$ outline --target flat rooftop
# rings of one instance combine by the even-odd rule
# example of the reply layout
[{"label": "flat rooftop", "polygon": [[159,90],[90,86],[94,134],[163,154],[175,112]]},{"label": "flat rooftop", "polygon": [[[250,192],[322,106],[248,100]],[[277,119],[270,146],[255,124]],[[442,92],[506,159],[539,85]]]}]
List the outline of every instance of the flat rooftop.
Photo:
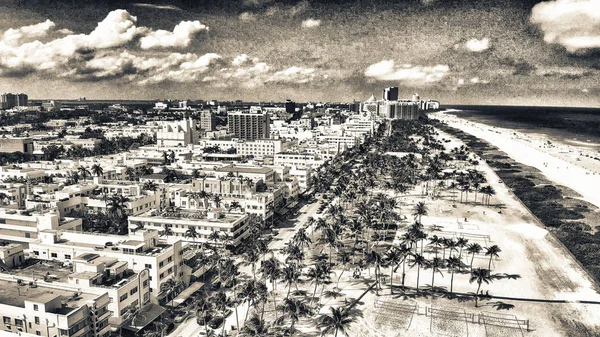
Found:
[{"label": "flat rooftop", "polygon": [[221,213],[224,217],[216,218],[207,218],[206,213],[201,211],[177,210],[179,211],[166,212],[162,212],[157,215],[153,215],[153,211],[149,211],[145,213],[141,214],[137,216],[130,216],[130,219],[141,218],[139,217],[149,219],[145,221],[152,221],[152,219],[161,220],[161,219],[186,220],[191,220],[199,223],[203,222],[208,223],[232,223],[236,221],[241,218],[245,214],[239,214]]},{"label": "flat rooftop", "polygon": [[61,302],[66,304],[66,307],[58,308],[52,312],[56,314],[66,314],[78,308],[86,303],[86,301],[94,299],[98,295],[82,293],[75,299],[73,299],[74,291],[70,291],[51,288],[46,288],[37,281],[37,287],[30,287],[27,281],[22,285],[18,285],[17,280],[13,281],[0,280],[0,303],[7,305],[24,308],[25,306],[25,301],[37,301],[43,303],[50,301],[57,296],[61,298]]},{"label": "flat rooftop", "polygon": [[235,172],[243,173],[247,173],[264,174],[268,173],[272,171],[272,169],[268,168],[260,167],[262,168],[255,167],[233,166],[224,166],[226,167],[221,167],[216,169],[215,171],[218,172],[230,172],[237,173]]}]

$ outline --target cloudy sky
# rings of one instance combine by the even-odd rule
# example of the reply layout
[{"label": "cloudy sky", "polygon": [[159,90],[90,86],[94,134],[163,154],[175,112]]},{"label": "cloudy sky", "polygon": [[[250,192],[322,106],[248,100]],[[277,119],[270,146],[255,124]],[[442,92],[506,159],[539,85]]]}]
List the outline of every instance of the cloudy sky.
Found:
[{"label": "cloudy sky", "polygon": [[600,0],[573,0],[533,1],[499,0],[326,1],[308,0],[181,0],[168,1],[0,0],[0,92],[27,92],[31,98],[146,99],[179,98],[232,100],[236,99],[281,101],[288,97],[298,101],[335,101],[364,100],[374,93],[378,96],[384,86],[399,86],[403,98],[417,92],[423,97],[440,99],[443,103],[600,106]]}]

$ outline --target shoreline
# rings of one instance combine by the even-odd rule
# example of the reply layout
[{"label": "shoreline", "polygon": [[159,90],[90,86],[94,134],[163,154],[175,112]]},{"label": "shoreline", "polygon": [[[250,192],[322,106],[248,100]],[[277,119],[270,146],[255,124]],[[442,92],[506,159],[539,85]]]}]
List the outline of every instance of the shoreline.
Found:
[{"label": "shoreline", "polygon": [[549,180],[555,183],[569,188],[581,195],[581,199],[600,208],[600,196],[597,192],[597,186],[600,186],[600,161],[581,156],[582,149],[572,145],[549,143],[547,139],[540,134],[532,135],[508,129],[499,128],[476,122],[472,122],[462,118],[442,112],[437,112],[429,116],[446,123],[450,126],[481,139],[495,146],[517,162],[536,168]]}]

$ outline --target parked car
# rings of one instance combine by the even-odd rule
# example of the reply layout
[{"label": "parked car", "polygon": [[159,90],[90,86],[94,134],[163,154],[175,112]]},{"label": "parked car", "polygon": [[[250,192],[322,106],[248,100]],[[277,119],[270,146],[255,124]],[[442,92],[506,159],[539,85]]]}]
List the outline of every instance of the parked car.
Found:
[{"label": "parked car", "polygon": [[217,317],[214,317],[209,321],[208,326],[213,329],[217,329],[223,324],[224,320],[224,318],[219,316],[215,316]]}]

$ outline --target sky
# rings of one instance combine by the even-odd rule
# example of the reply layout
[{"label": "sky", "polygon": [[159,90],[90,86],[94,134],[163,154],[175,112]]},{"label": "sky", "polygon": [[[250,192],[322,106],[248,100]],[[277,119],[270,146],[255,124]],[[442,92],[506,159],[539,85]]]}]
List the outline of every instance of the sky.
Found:
[{"label": "sky", "polygon": [[573,106],[600,106],[600,0],[517,1],[513,0],[418,0],[405,1],[227,0],[120,1],[99,0],[0,0],[0,92],[26,92],[31,98],[146,99],[202,99],[262,101],[336,102],[366,99],[372,94],[380,98],[382,87],[399,86],[401,98],[409,98],[416,92],[423,98],[439,99],[443,104],[483,104]]}]

